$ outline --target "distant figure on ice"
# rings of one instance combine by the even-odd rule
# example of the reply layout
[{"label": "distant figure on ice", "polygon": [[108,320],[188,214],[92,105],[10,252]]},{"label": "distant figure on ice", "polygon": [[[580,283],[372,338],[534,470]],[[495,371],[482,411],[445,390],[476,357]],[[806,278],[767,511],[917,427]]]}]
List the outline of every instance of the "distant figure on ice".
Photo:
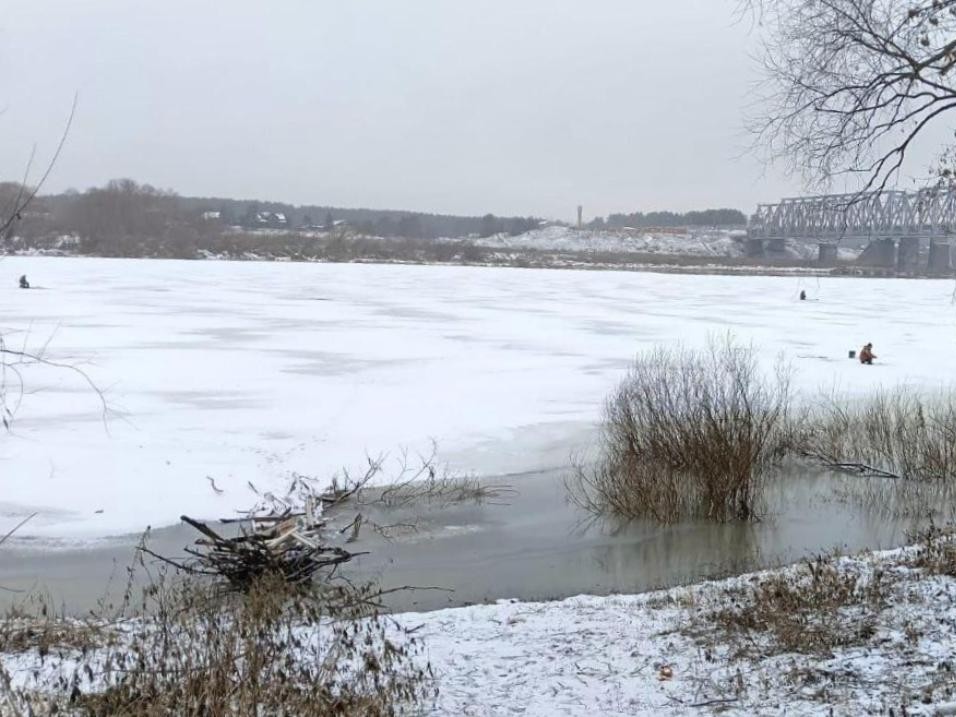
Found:
[{"label": "distant figure on ice", "polygon": [[873,346],[872,343],[867,343],[861,350],[859,356],[861,364],[872,365],[873,361],[877,357],[872,351]]},{"label": "distant figure on ice", "polygon": [[799,297],[801,301],[805,301],[806,299],[806,292],[803,290],[801,290]]},{"label": "distant figure on ice", "polygon": [[30,285],[27,279],[26,275],[22,275],[19,279],[19,287],[22,289],[29,289]]}]

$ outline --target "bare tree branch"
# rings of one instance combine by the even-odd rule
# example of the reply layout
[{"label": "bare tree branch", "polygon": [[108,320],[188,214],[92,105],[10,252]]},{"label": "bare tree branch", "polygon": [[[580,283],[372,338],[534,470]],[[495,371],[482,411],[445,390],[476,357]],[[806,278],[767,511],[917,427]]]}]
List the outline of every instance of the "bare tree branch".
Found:
[{"label": "bare tree branch", "polygon": [[[809,185],[824,185],[837,178],[856,180],[860,192],[885,189],[898,178],[912,144],[932,124],[944,121],[956,107],[956,82],[952,79],[956,60],[956,0],[740,0],[739,11],[751,13],[764,35],[761,57],[765,78],[749,120],[755,149],[772,160],[785,160],[790,171],[802,175]],[[953,174],[941,171],[942,178],[949,179]],[[940,156],[947,156],[947,147],[941,147]]]},{"label": "bare tree branch", "polygon": [[[80,378],[91,390],[100,402],[102,421],[107,426],[110,410],[105,395],[89,374],[77,365],[51,359],[46,356],[48,341],[36,351],[28,351],[25,344],[22,348],[9,348],[2,334],[0,334],[0,423],[5,429],[9,429],[12,421],[22,401],[25,390],[23,370],[31,366],[44,366],[71,372]],[[16,387],[11,395],[10,387],[11,383]]]},{"label": "bare tree branch", "polygon": [[22,218],[22,213],[33,201],[46,182],[61,154],[70,132],[75,115],[78,101],[78,94],[75,93],[67,120],[55,151],[40,178],[33,187],[29,188],[29,177],[35,157],[36,147],[32,150],[18,194],[0,215],[0,238],[4,237],[17,221]]}]

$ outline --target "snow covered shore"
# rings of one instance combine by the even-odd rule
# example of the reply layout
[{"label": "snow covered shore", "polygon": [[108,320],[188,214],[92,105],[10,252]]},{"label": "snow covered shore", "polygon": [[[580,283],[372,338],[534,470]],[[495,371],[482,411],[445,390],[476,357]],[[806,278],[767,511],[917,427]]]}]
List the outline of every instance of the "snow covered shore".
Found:
[{"label": "snow covered shore", "polygon": [[[409,629],[425,650],[414,659],[432,666],[438,697],[423,704],[413,714],[487,716],[514,714],[542,717],[554,715],[676,716],[681,715],[941,715],[956,699],[956,594],[953,545],[948,537],[943,543],[924,539],[911,548],[840,558],[825,558],[778,569],[636,596],[577,597],[555,602],[527,603],[504,601],[495,604],[394,616],[396,641]],[[58,677],[71,675],[81,658],[77,649],[31,647],[0,654],[0,662],[18,689],[46,691]]]},{"label": "snow covered shore", "polygon": [[[831,630],[834,645],[803,651],[788,650],[773,633],[758,628],[731,636],[721,625],[725,611],[742,613],[746,623],[760,585],[785,584],[814,596],[808,567],[803,565],[637,596],[577,597],[553,603],[503,603],[397,617],[404,626],[417,626],[438,677],[439,697],[431,715],[660,715],[714,714],[731,715],[935,715],[938,707],[956,701],[956,579],[914,566],[915,548],[833,560],[835,582],[820,585],[819,608],[804,615],[790,607],[797,628]],[[826,604],[838,585],[851,585],[856,591],[841,604]]]}]

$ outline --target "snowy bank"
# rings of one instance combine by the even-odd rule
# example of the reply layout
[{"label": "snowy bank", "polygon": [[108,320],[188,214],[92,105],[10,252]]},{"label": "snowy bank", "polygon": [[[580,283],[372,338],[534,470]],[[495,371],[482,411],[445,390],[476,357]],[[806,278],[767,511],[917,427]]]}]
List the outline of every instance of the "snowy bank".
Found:
[{"label": "snowy bank", "polygon": [[[420,666],[431,665],[438,697],[426,699],[413,714],[491,716],[513,713],[532,716],[568,715],[673,716],[691,714],[754,715],[933,715],[956,698],[956,580],[951,576],[956,563],[951,542],[923,539],[916,547],[846,558],[818,559],[798,565],[642,595],[599,598],[582,596],[556,602],[525,603],[504,601],[492,605],[396,615],[391,638],[398,645],[410,635],[424,649],[413,658]],[[57,686],[56,679],[73,673],[82,653],[61,636],[54,641],[67,644],[49,651],[27,646],[0,654],[0,661],[16,686],[30,690],[69,689],[70,679]],[[306,645],[322,639],[322,627],[300,627]],[[83,673],[83,691],[96,690],[96,672]]]},{"label": "snowy bank", "polygon": [[808,567],[797,566],[639,596],[579,597],[552,603],[503,603],[397,617],[405,627],[416,626],[438,675],[439,698],[432,715],[684,715],[688,714],[785,715],[936,714],[935,707],[955,700],[956,680],[956,579],[912,567],[913,549],[834,560],[836,574],[864,591],[879,574],[883,592],[878,607],[857,604],[852,598],[829,615],[825,604],[805,621],[810,630],[817,620],[838,634],[833,649],[803,652],[786,651],[769,635],[756,630],[734,639],[723,632],[715,616],[726,610],[749,611],[755,587],[776,580],[793,585],[807,581]]}]

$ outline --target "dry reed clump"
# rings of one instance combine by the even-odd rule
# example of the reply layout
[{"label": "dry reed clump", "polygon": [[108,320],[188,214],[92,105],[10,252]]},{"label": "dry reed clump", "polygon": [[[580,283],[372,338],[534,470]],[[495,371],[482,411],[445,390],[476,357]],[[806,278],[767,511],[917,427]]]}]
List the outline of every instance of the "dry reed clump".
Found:
[{"label": "dry reed clump", "polygon": [[931,396],[902,386],[891,390],[880,390],[864,398],[831,397],[811,411],[799,443],[800,452],[836,467],[858,467],[861,471],[884,477],[909,480],[949,482],[956,478],[956,393],[943,391]]},{"label": "dry reed clump", "polygon": [[910,537],[914,546],[914,551],[908,562],[910,566],[920,569],[930,574],[956,577],[956,527],[952,526],[942,527],[932,525]]},{"label": "dry reed clump", "polygon": [[114,626],[119,635],[114,643],[46,658],[30,686],[13,687],[7,674],[0,674],[0,702],[11,715],[43,714],[90,715],[220,717],[271,715],[306,716],[394,715],[432,695],[430,668],[420,658],[420,647],[413,635],[384,618],[374,590],[343,585],[308,588],[291,585],[280,577],[263,577],[245,593],[227,593],[207,582],[188,577],[178,582],[157,581],[143,593],[143,612]]},{"label": "dry reed clump", "polygon": [[0,619],[0,653],[14,654],[34,650],[41,659],[53,653],[74,650],[86,650],[98,645],[106,644],[114,638],[113,632],[91,621],[67,617],[53,613],[45,600],[36,612],[15,608]]},{"label": "dry reed clump", "polygon": [[730,339],[702,351],[658,349],[638,358],[630,373],[606,402],[600,458],[595,466],[579,465],[568,485],[572,500],[594,514],[624,517],[649,517],[666,523],[690,516],[722,521],[756,518],[766,469],[782,456],[787,435],[789,383],[785,370],[768,379],[758,371],[753,348],[736,346]]},{"label": "dry reed clump", "polygon": [[[874,636],[878,615],[887,604],[890,580],[881,569],[866,570],[839,564],[831,557],[820,557],[789,571],[777,572],[756,578],[753,583],[738,589],[731,599],[722,600],[720,608],[701,614],[702,634],[708,634],[715,625],[722,639],[735,644],[741,652],[759,651],[765,654],[793,652],[825,655],[839,647],[862,644]],[[769,641],[757,639],[761,636],[770,637]]]}]

